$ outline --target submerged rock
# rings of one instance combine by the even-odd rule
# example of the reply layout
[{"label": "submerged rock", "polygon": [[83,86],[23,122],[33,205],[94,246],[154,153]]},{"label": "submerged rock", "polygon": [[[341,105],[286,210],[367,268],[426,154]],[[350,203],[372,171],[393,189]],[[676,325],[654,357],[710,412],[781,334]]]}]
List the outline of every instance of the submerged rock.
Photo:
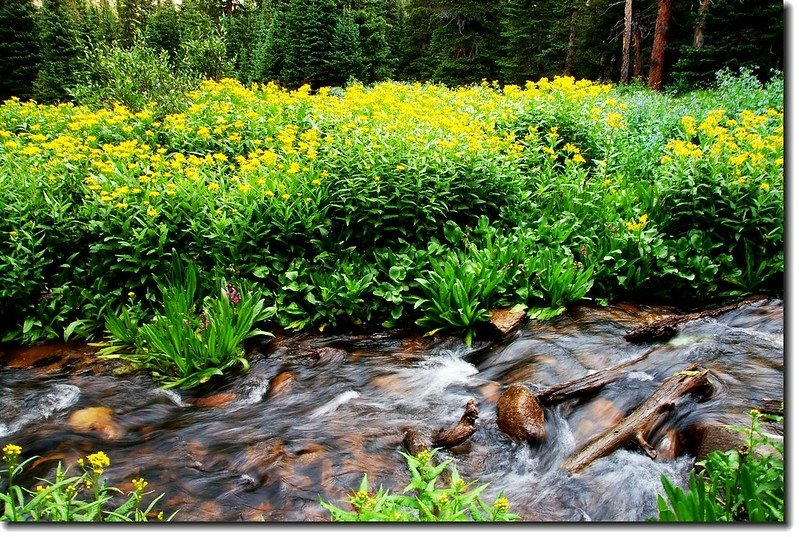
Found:
[{"label": "submerged rock", "polygon": [[123,428],[118,424],[114,416],[113,410],[107,407],[88,407],[76,411],[71,414],[68,419],[68,424],[75,432],[96,432],[98,435],[107,440],[117,440],[124,436],[125,432]]},{"label": "submerged rock", "polygon": [[294,382],[296,375],[294,372],[286,370],[279,373],[271,380],[267,393],[267,397],[275,397],[283,394],[289,391]]},{"label": "submerged rock", "polygon": [[497,402],[497,426],[514,441],[520,442],[524,441],[534,444],[541,442],[546,437],[546,428],[544,411],[534,394],[527,388],[519,384],[510,386],[502,395]]},{"label": "submerged rock", "polygon": [[319,363],[338,363],[344,361],[347,356],[347,352],[342,349],[331,347],[324,347],[314,350],[314,356]]}]

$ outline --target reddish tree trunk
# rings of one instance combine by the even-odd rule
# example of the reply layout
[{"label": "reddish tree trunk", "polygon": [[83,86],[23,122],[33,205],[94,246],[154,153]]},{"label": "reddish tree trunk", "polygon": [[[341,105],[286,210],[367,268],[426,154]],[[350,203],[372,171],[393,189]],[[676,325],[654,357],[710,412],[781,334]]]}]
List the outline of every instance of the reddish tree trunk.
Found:
[{"label": "reddish tree trunk", "polygon": [[662,90],[665,67],[665,55],[668,39],[669,23],[670,23],[673,0],[659,0],[658,4],[658,8],[649,74],[649,88],[658,91]]}]

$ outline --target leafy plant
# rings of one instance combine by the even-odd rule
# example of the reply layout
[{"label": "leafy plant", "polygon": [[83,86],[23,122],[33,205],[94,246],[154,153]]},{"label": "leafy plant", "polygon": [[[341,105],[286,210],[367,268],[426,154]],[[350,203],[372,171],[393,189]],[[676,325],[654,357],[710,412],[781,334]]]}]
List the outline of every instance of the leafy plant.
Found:
[{"label": "leafy plant", "polygon": [[[344,510],[320,498],[320,504],[330,512],[332,520],[345,522],[376,521],[392,522],[401,521],[443,522],[460,521],[483,521],[504,522],[518,520],[518,516],[508,511],[508,499],[501,493],[492,505],[488,505],[480,496],[488,484],[475,487],[462,479],[451,459],[447,459],[435,466],[433,459],[438,450],[425,450],[415,456],[403,452],[411,479],[401,494],[392,494],[381,486],[377,492],[371,492],[367,476],[363,477],[359,489],[349,496],[349,503],[352,510]],[[439,484],[439,479],[447,468],[451,468],[447,484]]]},{"label": "leafy plant", "polygon": [[[35,521],[66,522],[145,522],[152,518],[164,521],[164,512],[154,512],[155,505],[164,497],[163,493],[148,503],[144,503],[145,497],[153,493],[145,490],[148,484],[143,478],[132,479],[132,489],[121,503],[118,497],[126,495],[119,489],[108,485],[102,476],[111,461],[102,450],[78,460],[79,472],[70,476],[68,470],[62,470],[60,462],[57,469],[55,480],[37,479],[40,483],[33,492],[14,483],[34,457],[20,462],[21,447],[13,444],[5,444],[2,459],[6,464],[6,468],[0,468],[0,476],[6,475],[7,486],[0,493],[3,508],[0,512],[0,521],[18,522]],[[173,514],[166,520],[172,520]]]},{"label": "leafy plant", "polygon": [[688,489],[684,490],[670,482],[664,474],[661,478],[666,496],[658,496],[659,521],[700,522],[722,522],[745,521],[761,522],[772,521],[782,522],[784,518],[784,444],[770,438],[761,431],[761,418],[766,417],[782,422],[782,417],[766,415],[752,409],[750,427],[746,429],[735,428],[746,435],[746,444],[742,450],[716,451],[709,453],[706,459],[696,464],[701,468],[698,474],[692,470],[689,476]]},{"label": "leafy plant", "polygon": [[[137,366],[151,371],[154,377],[163,381],[163,387],[191,388],[206,381],[212,376],[223,374],[224,370],[240,364],[246,371],[249,366],[243,352],[242,343],[245,339],[260,335],[272,336],[267,332],[254,328],[255,324],[267,318],[271,312],[264,306],[264,301],[253,294],[242,295],[232,284],[216,281],[217,293],[200,301],[198,297],[198,271],[193,263],[183,266],[178,257],[173,255],[172,276],[159,284],[162,300],[163,313],[157,313],[152,321],[137,328],[135,320],[128,311],[107,317],[106,327],[113,339],[100,351],[103,356],[127,359]],[[131,347],[136,348],[134,353],[118,352]]]}]

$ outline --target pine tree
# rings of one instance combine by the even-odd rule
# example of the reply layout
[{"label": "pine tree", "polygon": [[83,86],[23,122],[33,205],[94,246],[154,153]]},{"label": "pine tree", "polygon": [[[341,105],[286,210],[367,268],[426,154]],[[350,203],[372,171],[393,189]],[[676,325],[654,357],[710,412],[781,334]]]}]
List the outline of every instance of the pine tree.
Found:
[{"label": "pine tree", "polygon": [[279,80],[283,85],[295,88],[308,83],[314,87],[337,85],[341,79],[341,73],[332,71],[332,44],[339,8],[334,0],[291,0],[285,14],[285,29],[278,45],[284,50],[282,67],[279,74]]},{"label": "pine tree", "polygon": [[393,67],[396,62],[392,58],[392,54],[389,41],[389,34],[392,29],[387,19],[387,11],[392,5],[384,0],[356,0],[350,2],[348,7],[358,32],[358,44],[356,48],[359,49],[361,63],[355,76],[365,84],[390,78],[394,72]]},{"label": "pine tree", "polygon": [[285,10],[287,6],[284,2],[277,3],[264,0],[261,4],[256,15],[255,42],[252,53],[252,59],[248,76],[249,80],[258,82],[273,81],[277,80],[283,67],[284,50],[279,46],[285,34]]},{"label": "pine tree", "polygon": [[343,86],[351,77],[363,82],[366,71],[366,60],[361,48],[361,38],[358,27],[351,11],[347,10],[338,16],[333,29],[329,62],[329,76],[327,82],[320,85]]},{"label": "pine tree", "polygon": [[[569,39],[572,29],[572,15],[575,7],[571,2],[560,0],[511,0],[504,4],[500,19],[503,42],[503,55],[499,61],[503,81],[521,84],[528,80],[537,80],[545,76],[549,77],[562,74],[566,69]],[[572,59],[571,71],[576,60]],[[575,35],[578,28],[574,27]]]},{"label": "pine tree", "polygon": [[499,22],[500,6],[493,2],[484,2],[476,0],[437,0],[431,3],[435,13],[433,30],[428,51],[435,56],[434,80],[453,85],[466,84],[482,79],[496,79],[499,74],[498,58],[500,54],[500,39]]},{"label": "pine tree", "polygon": [[257,4],[251,0],[247,0],[241,3],[226,5],[223,10],[223,14],[219,21],[224,31],[227,55],[227,62],[232,65],[233,73],[240,80],[250,82],[249,77],[252,67],[258,34],[259,20],[259,13]]},{"label": "pine tree", "polygon": [[171,60],[175,61],[180,45],[181,38],[180,33],[180,23],[177,10],[171,1],[167,0],[158,3],[150,14],[147,20],[144,33],[145,44],[149,47],[158,50],[163,50],[167,52]]},{"label": "pine tree", "polygon": [[31,97],[33,92],[33,84],[37,76],[39,61],[39,51],[38,36],[34,18],[35,8],[31,0],[0,0],[0,101],[15,96],[21,99],[27,99]]},{"label": "pine tree", "polygon": [[436,59],[430,50],[435,16],[435,10],[424,0],[409,0],[404,8],[400,7],[399,12],[402,23],[398,49],[398,71],[401,78],[408,80],[428,81],[432,79]]},{"label": "pine tree", "polygon": [[[715,0],[708,5],[693,0],[692,40],[679,48],[679,58],[673,68],[672,79],[687,87],[703,86],[713,83],[719,70],[729,69],[735,72],[742,68],[750,68],[763,82],[770,77],[772,69],[782,70],[784,66],[784,45],[783,41],[784,25],[783,3],[775,0]],[[696,27],[701,29],[701,39],[695,43]]]},{"label": "pine tree", "polygon": [[120,37],[123,43],[127,46],[131,46],[137,38],[137,34],[145,32],[147,20],[154,7],[153,0],[117,0],[117,6],[120,28]]},{"label": "pine tree", "polygon": [[69,100],[69,89],[78,81],[83,61],[84,37],[80,31],[79,6],[75,0],[44,0],[36,18],[41,56],[40,70],[34,85],[34,94],[37,100],[44,102],[54,102]]}]

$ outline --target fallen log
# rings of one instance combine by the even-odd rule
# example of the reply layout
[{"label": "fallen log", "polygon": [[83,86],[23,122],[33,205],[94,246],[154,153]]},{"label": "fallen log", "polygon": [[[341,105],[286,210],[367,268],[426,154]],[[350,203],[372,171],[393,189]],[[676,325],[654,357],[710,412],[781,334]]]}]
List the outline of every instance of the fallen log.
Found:
[{"label": "fallen log", "polygon": [[467,403],[463,414],[458,423],[452,428],[448,430],[442,429],[433,437],[432,447],[450,448],[465,442],[476,430],[476,421],[478,417],[478,409],[475,401],[471,398]]},{"label": "fallen log", "polygon": [[701,368],[696,364],[692,364],[688,367],[664,381],[659,388],[634,411],[614,427],[590,441],[578,451],[563,462],[561,468],[570,473],[579,473],[598,459],[608,455],[627,444],[634,441],[653,459],[657,456],[657,452],[647,441],[647,437],[651,434],[663,415],[673,409],[684,395],[706,390],[709,384],[707,378],[709,371]]},{"label": "fallen log", "polygon": [[637,328],[628,331],[624,337],[628,342],[635,343],[645,343],[668,340],[676,334],[678,329],[682,324],[699,319],[716,317],[744,306],[752,304],[767,299],[763,296],[755,296],[730,304],[715,308],[687,314],[677,315],[672,315]]},{"label": "fallen log", "polygon": [[616,381],[626,375],[629,367],[643,360],[649,356],[651,352],[646,352],[640,356],[613,367],[600,370],[586,376],[543,389],[535,394],[541,404],[552,406],[572,398],[581,397],[597,391],[606,385]]}]

